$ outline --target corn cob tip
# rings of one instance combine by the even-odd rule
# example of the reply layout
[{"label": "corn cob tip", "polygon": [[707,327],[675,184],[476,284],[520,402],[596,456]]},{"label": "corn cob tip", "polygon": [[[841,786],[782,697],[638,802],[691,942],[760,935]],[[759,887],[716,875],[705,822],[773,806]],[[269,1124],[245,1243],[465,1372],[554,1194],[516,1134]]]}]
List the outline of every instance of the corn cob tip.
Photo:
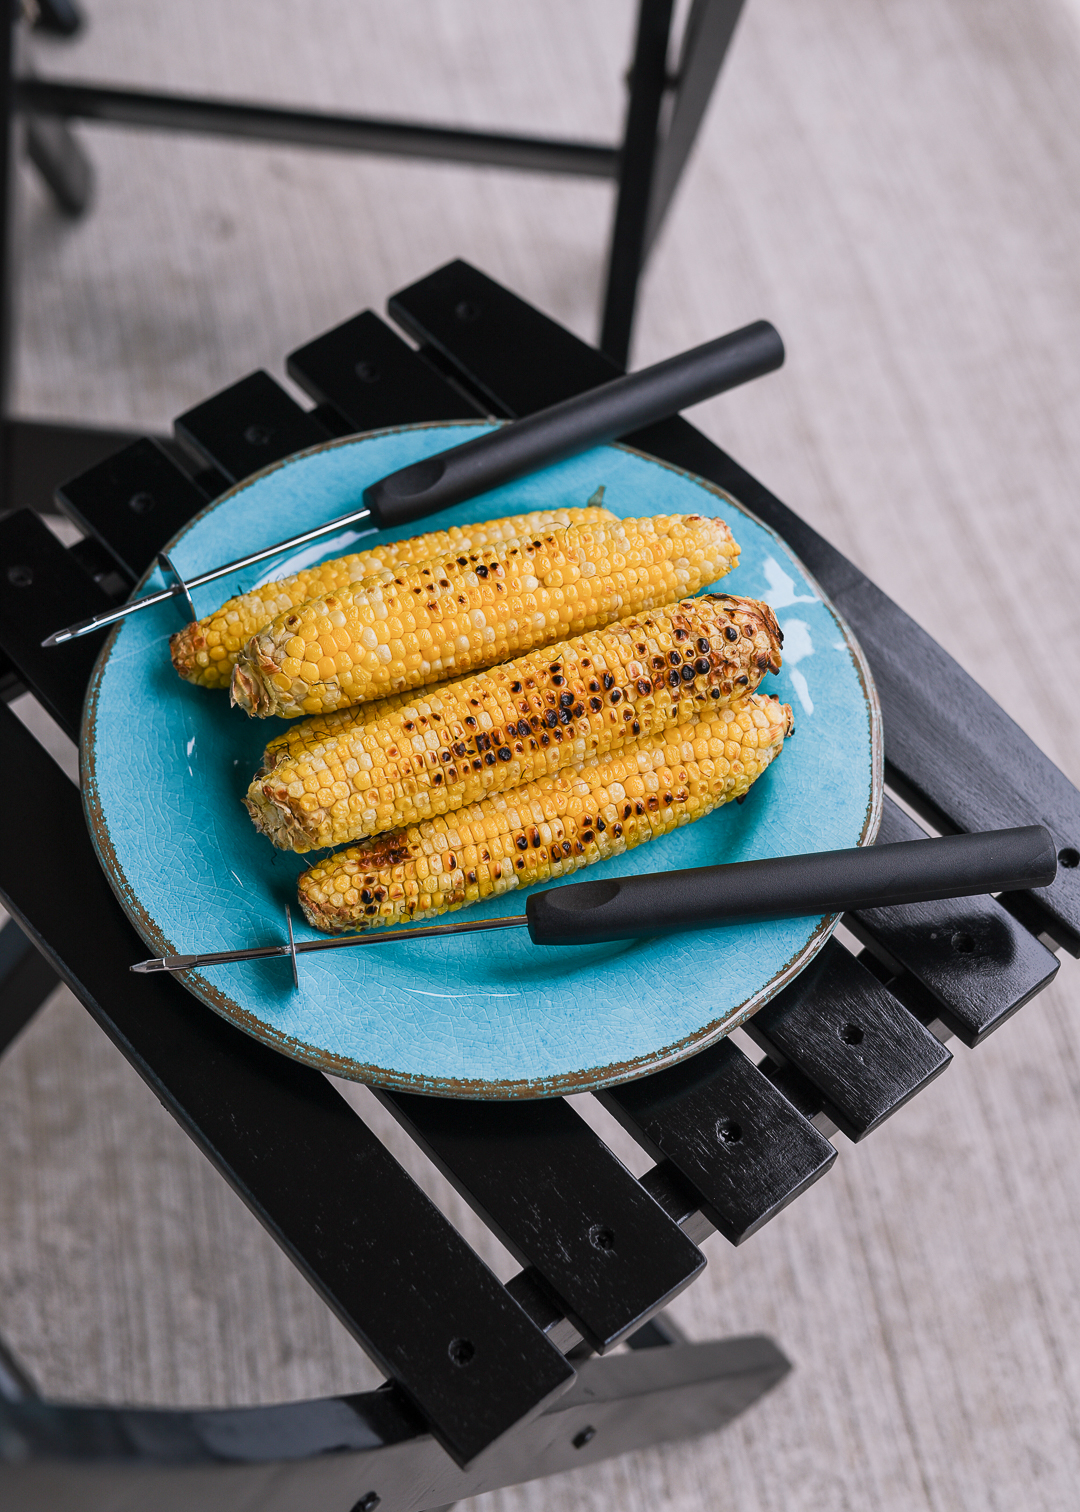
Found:
[{"label": "corn cob tip", "polygon": [[204,636],[198,623],[190,623],[170,637],[170,653],[173,665],[179,676],[188,680],[194,675],[197,664],[196,656],[200,649],[206,649]]}]

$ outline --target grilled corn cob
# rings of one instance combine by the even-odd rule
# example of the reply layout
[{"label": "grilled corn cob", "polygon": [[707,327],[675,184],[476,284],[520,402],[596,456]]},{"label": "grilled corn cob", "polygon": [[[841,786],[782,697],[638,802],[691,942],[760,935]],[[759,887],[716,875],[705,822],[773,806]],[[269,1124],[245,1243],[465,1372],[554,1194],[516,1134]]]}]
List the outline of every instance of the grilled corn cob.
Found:
[{"label": "grilled corn cob", "polygon": [[319,714],[491,665],[695,591],[729,571],[739,552],[725,523],[712,517],[678,515],[573,526],[520,542],[387,570],[281,615],[250,640],[238,658],[232,681],[233,701],[256,716]]},{"label": "grilled corn cob", "polygon": [[371,724],[356,709],[357,723],[290,755],[250,786],[245,801],[256,826],[280,848],[301,852],[344,843],[429,818],[607,752],[624,741],[691,721],[709,706],[723,708],[755,689],[767,670],[779,670],[781,634],[769,606],[747,599],[711,594],[639,615],[456,682],[437,694],[428,692]]},{"label": "grilled corn cob", "polygon": [[236,658],[246,642],[279,614],[286,613],[307,600],[329,594],[371,574],[439,556],[462,554],[559,527],[615,518],[610,512],[598,506],[523,514],[389,542],[324,563],[229,599],[216,612],[172,635],[169,645],[175,670],[184,679],[209,688],[228,688]]},{"label": "grilled corn cob", "polygon": [[744,793],[781,751],[792,726],[791,707],[756,694],[724,710],[709,709],[695,723],[629,742],[610,755],[471,804],[451,814],[379,836],[326,858],[299,877],[298,897],[309,924],[332,933],[425,920],[511,890],[554,879],[668,833]]}]

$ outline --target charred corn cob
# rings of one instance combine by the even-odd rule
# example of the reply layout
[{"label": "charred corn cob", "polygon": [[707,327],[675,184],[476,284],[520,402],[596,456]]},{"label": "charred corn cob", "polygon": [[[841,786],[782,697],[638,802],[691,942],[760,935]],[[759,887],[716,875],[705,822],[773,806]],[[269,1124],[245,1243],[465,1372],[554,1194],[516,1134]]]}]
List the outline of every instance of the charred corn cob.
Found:
[{"label": "charred corn cob", "polygon": [[610,755],[471,804],[450,814],[383,835],[325,858],[299,878],[298,897],[309,924],[329,932],[364,929],[427,919],[512,890],[557,878],[661,836],[744,794],[780,751],[792,727],[791,707],[758,694],[724,710],[709,709],[695,723],[629,742]]},{"label": "charred corn cob", "polygon": [[279,616],[249,641],[239,657],[232,678],[232,699],[250,714],[295,716],[323,713],[488,666],[696,591],[730,569],[739,552],[726,525],[716,518],[678,515],[572,526],[516,543],[387,570]]},{"label": "charred corn cob", "polygon": [[250,785],[245,802],[256,825],[277,847],[301,852],[336,845],[423,820],[606,753],[627,740],[691,721],[708,707],[724,708],[756,688],[767,670],[779,670],[781,635],[770,607],[753,600],[718,595],[689,599],[530,654],[420,697],[370,724],[358,708],[356,724],[291,755]]},{"label": "charred corn cob", "polygon": [[238,654],[247,641],[274,618],[306,601],[338,590],[373,573],[394,569],[400,564],[446,555],[455,556],[559,527],[615,518],[609,511],[597,506],[517,515],[376,545],[368,550],[338,558],[232,598],[211,615],[172,635],[169,647],[175,669],[183,679],[210,688],[228,688]]}]

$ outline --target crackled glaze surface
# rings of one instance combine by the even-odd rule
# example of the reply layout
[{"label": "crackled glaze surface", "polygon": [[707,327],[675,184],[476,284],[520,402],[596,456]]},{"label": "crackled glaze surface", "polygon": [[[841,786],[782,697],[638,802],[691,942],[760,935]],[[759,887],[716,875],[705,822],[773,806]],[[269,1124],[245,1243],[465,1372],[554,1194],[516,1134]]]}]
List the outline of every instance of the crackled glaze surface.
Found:
[{"label": "crackled glaze surface", "polygon": [[[530,1097],[608,1086],[679,1059],[739,1023],[778,990],[826,941],[835,921],[828,917],[702,931],[675,937],[565,950],[535,948],[519,930],[301,956],[299,992],[284,960],[215,968],[184,978],[195,995],[247,1031],[287,1053],[350,1079],[456,1097]],[[179,620],[168,603],[121,624],[103,649],[88,696],[83,728],[84,800],[98,854],[121,900],[153,954],[224,950],[284,939],[283,910],[307,861],[274,851],[253,829],[240,800],[266,742],[285,722],[250,720],[223,695],[181,683],[170,666],[167,640]],[[603,484],[605,505],[622,516],[683,512],[715,513],[727,518],[742,549],[741,564],[722,586],[772,603],[785,634],[784,671],[766,683],[796,711],[796,736],[742,805],[724,808],[698,824],[592,869],[597,876],[661,870],[869,843],[876,831],[881,799],[880,719],[868,671],[849,633],[784,544],[733,500],[701,481],[621,446],[587,453],[392,535],[539,508],[583,504]],[[465,424],[409,428],[341,441],[288,460],[238,487],[199,516],[169,549],[181,573],[224,561],[354,507],[368,482],[488,428]],[[201,613],[236,591],[349,549],[358,537],[352,532],[195,591]],[[490,918],[519,912],[522,905],[513,894],[470,911]]]}]

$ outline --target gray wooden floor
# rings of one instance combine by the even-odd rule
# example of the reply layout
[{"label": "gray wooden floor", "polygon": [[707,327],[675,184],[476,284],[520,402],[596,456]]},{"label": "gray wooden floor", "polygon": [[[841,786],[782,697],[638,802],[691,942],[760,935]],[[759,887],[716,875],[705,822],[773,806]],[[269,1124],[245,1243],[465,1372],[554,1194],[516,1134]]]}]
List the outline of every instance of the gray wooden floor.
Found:
[{"label": "gray wooden floor", "polygon": [[[646,282],[634,362],[642,364],[760,315],[778,323],[790,353],[783,373],[702,407],[695,418],[922,621],[1080,783],[1080,268],[1080,4],[1075,0],[750,0],[720,91]],[[843,1144],[836,1171],[740,1251],[710,1240],[708,1272],[673,1309],[694,1338],[770,1331],[799,1367],[773,1397],[724,1434],[479,1500],[487,1512],[610,1508],[634,1512],[817,1512],[1072,1508],[1080,1475],[1080,967],[1066,959],[1058,983],[975,1053],[958,1048],[950,1072],[860,1148]],[[602,184],[96,130],[82,132],[98,168],[98,207],[82,225],[60,222],[29,175],[24,179],[18,404],[24,412],[151,427],[259,364],[277,372],[288,348],[457,254],[474,261],[585,335],[593,335],[611,194]],[[373,1370],[68,995],[59,993],[0,1066],[0,1326],[52,1395],[164,1403],[267,1401],[371,1383]],[[186,7],[92,0],[92,29],[74,46],[39,47],[42,70],[490,125],[614,137],[632,21],[631,0],[398,0],[190,0]],[[510,1263],[393,1131],[394,1147],[503,1275]],[[368,1095],[354,1088],[358,1108],[383,1127]]]}]

